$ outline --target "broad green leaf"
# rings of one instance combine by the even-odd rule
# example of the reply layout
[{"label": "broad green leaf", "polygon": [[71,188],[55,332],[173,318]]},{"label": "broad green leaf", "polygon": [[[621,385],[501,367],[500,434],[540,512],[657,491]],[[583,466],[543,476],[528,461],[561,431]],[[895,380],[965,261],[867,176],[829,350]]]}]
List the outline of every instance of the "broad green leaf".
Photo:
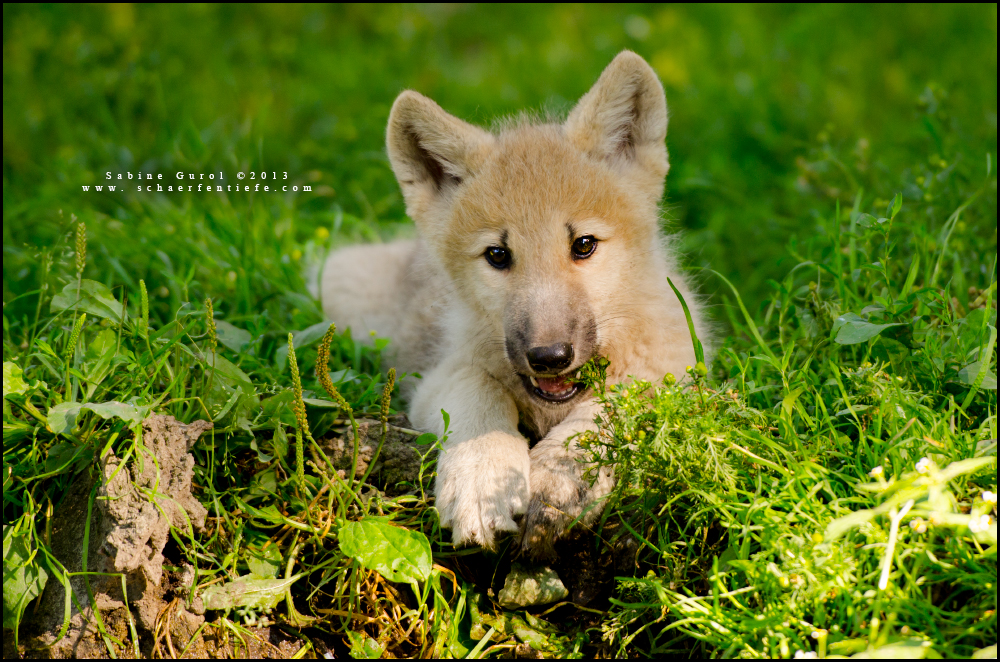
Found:
[{"label": "broad green leaf", "polygon": [[[974,385],[979,376],[983,366],[981,361],[976,361],[961,369],[958,374],[959,381],[964,384],[969,385]],[[978,387],[982,389],[993,390],[997,390],[997,378],[995,373],[989,370],[988,365],[983,375],[983,380]]]},{"label": "broad green leaf", "polygon": [[430,575],[432,567],[432,557],[428,539],[422,532],[409,530],[391,525],[386,517],[366,517],[360,521],[347,523],[339,532],[339,547],[344,554],[359,561],[365,567],[394,582],[407,582],[426,581]]},{"label": "broad green leaf", "polygon": [[214,370],[216,379],[221,378],[227,385],[243,387],[244,392],[250,394],[255,393],[255,389],[248,375],[234,364],[222,356],[207,354],[201,357],[207,365],[207,370],[210,371]]},{"label": "broad green leaf", "polygon": [[149,412],[149,407],[144,407],[113,401],[109,401],[104,403],[92,403],[83,405],[82,408],[93,412],[105,419],[118,418],[125,421],[133,426],[145,419]]},{"label": "broad green leaf", "polygon": [[222,320],[215,320],[218,341],[223,345],[236,353],[241,353],[250,342],[252,338],[251,333]]},{"label": "broad green leaf", "polygon": [[39,338],[35,340],[35,345],[41,350],[43,354],[47,355],[61,362],[63,358],[44,340]]},{"label": "broad green leaf", "polygon": [[110,289],[101,283],[85,279],[80,282],[79,288],[76,282],[67,284],[62,291],[54,296],[50,306],[53,313],[62,310],[77,310],[119,323],[128,318],[121,304],[113,295]]},{"label": "broad green leaf", "polygon": [[117,334],[111,329],[104,329],[97,333],[87,349],[82,370],[86,372],[87,392],[88,396],[92,395],[98,385],[111,374],[113,361],[119,348]]},{"label": "broad green leaf", "polygon": [[73,443],[63,442],[52,445],[47,452],[44,467],[45,473],[50,473],[62,470],[75,460],[82,464],[93,459],[93,446],[81,446]]},{"label": "broad green leaf", "polygon": [[[330,326],[330,322],[320,322],[300,331],[293,331],[293,344],[297,351],[314,343],[323,337]],[[276,350],[275,357],[275,362],[278,367],[282,369],[287,369],[288,353],[288,348],[285,342]]]},{"label": "broad green leaf", "polygon": [[329,400],[310,398],[303,398],[303,402],[308,405],[320,408],[328,408],[339,409],[340,405],[337,403]]},{"label": "broad green leaf", "polygon": [[274,609],[284,598],[286,589],[304,575],[298,574],[287,579],[263,579],[250,575],[243,576],[234,581],[208,587],[201,595],[205,609],[218,610],[223,610],[241,607],[250,607],[256,610]]},{"label": "broad green leaf", "polygon": [[889,362],[896,371],[903,371],[905,368],[905,362],[910,353],[909,349],[902,343],[891,338],[887,334],[878,337],[873,344],[871,354],[872,357],[881,361]]},{"label": "broad green leaf", "polygon": [[258,509],[248,504],[241,499],[237,498],[236,502],[241,509],[252,517],[261,519],[276,524],[285,523],[283,518],[275,505],[271,504],[262,508]]},{"label": "broad green leaf", "polygon": [[878,335],[887,328],[903,326],[903,323],[875,324],[866,321],[854,313],[848,313],[841,316],[835,321],[832,331],[835,335],[834,339],[838,344],[849,345],[865,342]]},{"label": "broad green leaf", "polygon": [[413,443],[420,445],[428,445],[432,444],[437,440],[437,436],[432,433],[423,433],[416,438]]},{"label": "broad green leaf", "polygon": [[48,573],[38,562],[40,558],[37,554],[28,562],[31,555],[24,535],[16,535],[13,528],[6,525],[3,528],[3,628],[16,630],[26,606],[42,592],[48,580]]},{"label": "broad green leaf", "polygon": [[228,400],[220,406],[218,402],[212,399],[209,406],[213,422],[219,422],[224,418],[244,394],[240,387],[234,387]]},{"label": "broad green leaf", "polygon": [[980,649],[972,653],[971,659],[997,659],[997,644]]},{"label": "broad green leaf", "polygon": [[291,389],[285,389],[270,397],[264,399],[262,403],[262,409],[263,413],[261,419],[272,427],[276,428],[282,425],[295,426],[296,422],[294,414],[292,410],[292,405],[294,398],[294,394]]},{"label": "broad green leaf", "polygon": [[[250,379],[241,369],[217,353],[213,354],[198,355],[207,364],[206,371],[211,375],[212,385],[206,401],[215,421],[225,416],[229,417],[230,425],[249,431],[251,427],[251,420],[257,413],[260,406],[260,400]],[[237,395],[236,391],[241,391],[242,395]]]},{"label": "broad green leaf", "polygon": [[331,322],[325,321],[310,326],[301,331],[293,332],[293,340],[296,348],[309,346],[322,338],[329,328]]},{"label": "broad green leaf", "polygon": [[905,641],[895,642],[852,655],[852,659],[924,659],[932,649],[929,642],[918,639],[910,639]]},{"label": "broad green leaf", "polygon": [[92,359],[101,358],[109,355],[113,355],[117,344],[117,334],[111,329],[103,329],[97,333],[87,348],[87,354],[86,358]]},{"label": "broad green leaf", "polygon": [[829,645],[829,651],[834,654],[843,656],[859,653],[867,649],[869,642],[867,638],[853,638],[834,642]]},{"label": "broad green leaf", "polygon": [[283,558],[280,550],[277,545],[270,545],[263,549],[248,548],[247,561],[251,576],[260,579],[273,579],[277,577],[280,572]]},{"label": "broad green leaf", "polygon": [[10,395],[20,395],[24,393],[28,390],[28,385],[24,382],[21,368],[15,364],[10,362],[3,362],[3,398],[6,399]]},{"label": "broad green leaf", "polygon": [[983,468],[996,463],[997,459],[996,456],[972,458],[953,462],[940,471],[942,480],[951,480],[960,476],[974,473]]},{"label": "broad green leaf", "polygon": [[77,419],[82,410],[90,410],[105,419],[118,418],[134,426],[140,423],[149,414],[149,408],[115,401],[110,401],[103,403],[87,403],[69,402],[61,403],[50,408],[47,417],[49,428],[55,433],[67,434],[75,427]]},{"label": "broad green leaf", "polygon": [[48,426],[54,434],[67,434],[75,427],[77,418],[82,407],[81,403],[73,402],[65,402],[52,406],[47,413],[47,418]]},{"label": "broad green leaf", "polygon": [[868,228],[876,227],[882,219],[878,219],[870,214],[865,213],[861,213],[857,219],[857,224],[863,227]]},{"label": "broad green leaf", "polygon": [[914,283],[919,270],[920,262],[920,254],[916,253],[913,257],[911,263],[908,273],[901,292],[901,297],[905,299],[909,293]]},{"label": "broad green leaf", "polygon": [[782,400],[781,408],[783,415],[790,418],[792,414],[795,402],[805,389],[803,387],[799,387],[785,396]]},{"label": "broad green leaf", "polygon": [[346,382],[357,380],[359,373],[350,368],[349,368],[329,372],[329,375],[334,385],[338,386]]},{"label": "broad green leaf", "polygon": [[903,201],[901,191],[894,196],[894,197],[887,207],[886,214],[890,219],[894,219],[901,209]]},{"label": "broad green leaf", "polygon": [[381,659],[384,652],[383,647],[374,639],[361,632],[353,631],[348,631],[348,637],[351,643],[350,650],[350,657],[354,659]]}]

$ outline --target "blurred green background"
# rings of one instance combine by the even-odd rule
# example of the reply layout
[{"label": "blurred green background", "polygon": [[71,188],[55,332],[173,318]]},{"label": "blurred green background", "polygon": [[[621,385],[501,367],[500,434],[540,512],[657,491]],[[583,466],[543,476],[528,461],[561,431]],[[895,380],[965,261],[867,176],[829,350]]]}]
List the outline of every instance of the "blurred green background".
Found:
[{"label": "blurred green background", "polygon": [[[672,165],[664,203],[667,226],[681,231],[688,266],[710,266],[735,279],[751,304],[762,303],[788,241],[816,232],[816,218],[851,205],[860,187],[867,207],[902,190],[910,203],[919,203],[930,228],[941,225],[953,209],[935,205],[935,190],[916,181],[928,169],[955,167],[959,181],[982,181],[987,154],[997,155],[997,4],[978,5],[542,6],[432,5],[410,6],[189,5],[3,5],[3,167],[5,316],[34,310],[32,297],[15,300],[36,282],[35,248],[63,245],[73,212],[86,221],[97,258],[87,275],[132,288],[140,277],[163,294],[162,314],[181,302],[213,295],[228,314],[250,316],[271,306],[316,310],[300,293],[328,245],[412,232],[383,149],[384,127],[393,98],[404,88],[420,90],[463,119],[482,124],[524,108],[566,111],[620,49],[634,49],[652,64],[665,84],[671,116],[668,139]],[[292,197],[214,199],[184,196],[83,194],[80,185],[100,183],[104,171],[199,171],[287,170],[298,182],[313,182],[314,193]],[[970,259],[996,251],[996,189],[969,210],[955,240],[966,244]]]}]

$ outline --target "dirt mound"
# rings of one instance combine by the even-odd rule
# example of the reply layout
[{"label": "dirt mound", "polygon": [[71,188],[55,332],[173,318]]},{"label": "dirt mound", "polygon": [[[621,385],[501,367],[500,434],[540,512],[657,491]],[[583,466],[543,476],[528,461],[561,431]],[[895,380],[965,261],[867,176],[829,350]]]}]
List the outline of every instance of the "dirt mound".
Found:
[{"label": "dirt mound", "polygon": [[[172,526],[189,533],[202,530],[207,512],[192,494],[194,458],[188,451],[203,432],[212,428],[212,424],[201,420],[186,426],[170,416],[153,415],[145,420],[132,457],[119,458],[110,452],[100,459],[100,473],[80,474],[53,517],[52,552],[69,573],[79,573],[68,578],[72,599],[67,599],[66,588],[55,576],[50,580],[29,626],[28,654],[55,657],[108,657],[110,645],[119,648],[111,638],[130,643],[132,624],[141,632],[153,633],[158,617],[165,607],[164,594],[175,587],[163,577],[163,553]],[[196,619],[195,630],[204,618],[190,614],[180,620]],[[135,652],[128,648],[114,653],[132,656]]]}]

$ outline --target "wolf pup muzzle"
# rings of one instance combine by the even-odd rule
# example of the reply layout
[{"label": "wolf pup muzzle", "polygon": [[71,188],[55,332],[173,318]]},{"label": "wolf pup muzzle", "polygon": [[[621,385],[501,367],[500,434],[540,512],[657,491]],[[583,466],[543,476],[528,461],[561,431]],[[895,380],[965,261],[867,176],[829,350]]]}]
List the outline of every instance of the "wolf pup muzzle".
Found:
[{"label": "wolf pup muzzle", "polygon": [[548,402],[561,403],[570,400],[582,390],[581,385],[575,382],[575,373],[560,375],[559,373],[572,365],[574,358],[574,349],[572,343],[562,342],[544,346],[532,347],[525,353],[528,364],[537,375],[521,375],[527,390],[534,395]]}]

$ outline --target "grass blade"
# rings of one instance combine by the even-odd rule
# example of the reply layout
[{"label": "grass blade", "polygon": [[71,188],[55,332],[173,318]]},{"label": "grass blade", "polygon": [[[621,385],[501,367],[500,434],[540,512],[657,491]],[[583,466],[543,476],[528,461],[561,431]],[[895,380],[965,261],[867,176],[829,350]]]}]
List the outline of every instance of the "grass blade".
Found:
[{"label": "grass blade", "polygon": [[683,296],[673,283],[671,279],[667,277],[668,283],[680,302],[684,312],[687,323],[691,336],[697,363],[704,364],[705,360],[704,349],[702,344],[698,338],[689,308]]}]

